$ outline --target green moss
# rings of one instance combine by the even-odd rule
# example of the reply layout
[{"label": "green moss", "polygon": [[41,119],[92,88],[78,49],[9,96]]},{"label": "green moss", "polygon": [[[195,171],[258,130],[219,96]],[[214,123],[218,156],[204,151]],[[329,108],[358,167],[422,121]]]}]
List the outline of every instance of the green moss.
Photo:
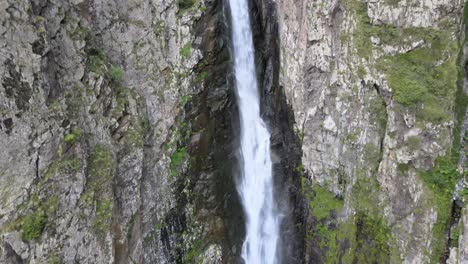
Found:
[{"label": "green moss", "polygon": [[418,136],[411,136],[407,138],[405,143],[411,151],[415,151],[419,149],[421,146],[421,138]]},{"label": "green moss", "polygon": [[184,95],[180,97],[180,105],[183,106],[184,106],[193,98],[189,95]]},{"label": "green moss", "polygon": [[397,7],[401,1],[402,0],[385,0],[384,2],[389,5],[395,7]]},{"label": "green moss", "polygon": [[132,234],[135,223],[136,218],[137,220],[138,213],[133,213],[127,225],[126,231],[127,233],[127,240],[130,241],[132,237]]},{"label": "green moss", "polygon": [[97,200],[96,209],[96,214],[92,226],[96,234],[98,234],[102,235],[106,233],[106,231],[110,229],[110,227],[112,219],[112,215],[113,205],[112,201],[106,198],[105,199]]},{"label": "green moss", "polygon": [[99,75],[104,75],[105,71],[104,54],[101,49],[91,49],[87,51],[88,58],[87,59],[87,66],[89,70]]},{"label": "green moss", "polygon": [[72,143],[76,140],[76,135],[72,133],[71,134],[67,134],[64,138],[65,142]]},{"label": "green moss", "polygon": [[453,106],[453,101],[456,90],[456,76],[457,70],[455,64],[455,56],[456,46],[448,34],[442,31],[433,31],[424,38],[425,42],[430,43],[430,47],[426,47],[418,48],[407,53],[390,56],[385,57],[379,60],[379,68],[386,74],[388,83],[393,92],[393,99],[405,108],[416,112],[417,116],[420,120],[437,123],[448,120]]},{"label": "green moss", "polygon": [[49,258],[47,262],[49,264],[58,264],[62,263],[60,260],[57,256],[53,256]]},{"label": "green moss", "polygon": [[129,103],[129,97],[131,93],[129,89],[120,85],[116,85],[112,87],[114,94],[116,102],[116,106],[113,110],[113,116],[118,117],[122,115],[122,112],[124,112]]},{"label": "green moss", "polygon": [[194,243],[194,244],[190,249],[189,251],[184,254],[183,259],[183,263],[200,263],[200,257],[203,253],[204,248],[203,247],[203,243],[202,241],[198,241]]},{"label": "green moss", "polygon": [[410,165],[408,164],[403,163],[399,163],[397,166],[397,171],[399,176],[404,176],[408,175],[408,172],[410,168]]},{"label": "green moss", "polygon": [[32,240],[40,238],[40,237],[45,226],[47,222],[47,216],[45,212],[41,209],[40,209],[35,212],[31,214],[26,216],[23,221],[22,226],[21,234],[23,240]]},{"label": "green moss", "polygon": [[182,148],[179,148],[173,153],[171,157],[170,168],[170,175],[171,177],[175,177],[179,175],[182,169],[182,167],[184,160],[189,156],[185,147],[180,147]]},{"label": "green moss", "polygon": [[124,72],[121,68],[114,66],[112,66],[110,70],[110,76],[111,80],[115,82],[119,82],[123,80],[124,76]]},{"label": "green moss", "polygon": [[355,218],[356,228],[357,232],[356,233],[355,249],[356,255],[353,263],[391,263],[389,256],[391,255],[390,246],[392,240],[390,228],[385,223],[381,217],[374,215],[369,215],[362,212],[358,212]]},{"label": "green moss", "polygon": [[356,143],[358,141],[359,137],[359,136],[361,133],[361,132],[358,128],[358,130],[350,132],[346,135],[345,141],[351,143]]},{"label": "green moss", "polygon": [[458,247],[459,245],[460,231],[461,227],[460,224],[458,224],[452,229],[450,239],[450,246],[453,247]]},{"label": "green moss", "polygon": [[201,71],[203,72],[199,73],[195,80],[196,84],[197,83],[204,81],[208,75],[209,74],[205,71]]},{"label": "green moss", "polygon": [[90,33],[90,29],[89,28],[78,25],[74,31],[72,32],[71,33],[71,38],[74,40],[78,40],[82,41],[87,39]]},{"label": "green moss", "polygon": [[363,79],[365,77],[366,73],[366,71],[363,65],[359,65],[357,70],[357,74],[360,79]]},{"label": "green moss", "polygon": [[149,122],[146,116],[138,115],[139,116],[130,118],[130,125],[127,131],[123,137],[123,142],[126,147],[129,151],[132,150],[140,149],[144,146],[145,140],[146,135],[149,128]]},{"label": "green moss", "polygon": [[372,166],[372,165],[377,166],[378,166],[378,164],[381,159],[381,155],[380,150],[378,146],[373,144],[365,144],[363,148],[363,158],[365,163]]},{"label": "green moss", "polygon": [[88,191],[92,192],[96,198],[101,196],[111,185],[115,164],[112,151],[104,145],[99,144],[95,146],[88,159],[87,178],[87,185]]},{"label": "green moss", "polygon": [[378,203],[379,199],[378,194],[380,187],[375,177],[367,177],[363,172],[358,169],[357,173],[357,180],[352,187],[352,191],[351,202],[352,206],[358,211],[362,212],[368,215],[379,215],[380,213]]},{"label": "green moss", "polygon": [[60,258],[56,256],[51,256],[53,257],[49,257],[48,261],[47,259],[47,264],[59,264],[63,262],[59,260],[61,259]]},{"label": "green moss", "polygon": [[343,200],[338,198],[325,187],[317,186],[312,187],[313,197],[310,203],[310,206],[312,210],[312,215],[317,219],[318,223],[313,231],[309,236],[318,241],[321,248],[327,250],[326,259],[325,263],[336,263],[336,259],[339,248],[337,238],[337,230],[333,226],[329,225],[331,220],[333,223],[337,223],[331,216],[332,212],[338,213],[343,207]]},{"label": "green moss", "polygon": [[81,160],[76,158],[67,157],[63,157],[63,158],[56,160],[49,164],[47,168],[43,173],[41,178],[38,184],[39,187],[43,186],[47,181],[57,175],[64,174],[72,175],[79,171],[79,170],[81,166]]},{"label": "green moss", "polygon": [[191,42],[188,42],[181,48],[180,53],[183,57],[188,58],[190,57],[192,52],[191,49]]},{"label": "green moss", "polygon": [[158,20],[154,25],[153,27],[153,31],[156,36],[157,36],[161,35],[164,31],[166,27],[165,25],[165,21],[163,20]]},{"label": "green moss", "polygon": [[85,105],[84,90],[81,86],[77,85],[76,85],[69,91],[68,91],[65,97],[67,116],[70,120],[75,122],[79,119],[81,111],[84,105]]},{"label": "green moss", "polygon": [[426,172],[422,171],[419,174],[424,183],[429,189],[431,194],[429,198],[431,205],[435,205],[437,210],[437,221],[433,228],[433,233],[434,237],[432,246],[433,252],[431,259],[438,260],[443,255],[445,246],[445,236],[447,228],[450,224],[451,211],[452,193],[456,184],[456,183],[461,175],[457,170],[458,158],[448,155],[447,156],[438,158],[434,168]]},{"label": "green moss", "polygon": [[[453,137],[452,146],[446,156],[437,158],[435,162],[435,166],[429,171],[420,171],[419,175],[430,192],[429,199],[430,204],[435,206],[437,210],[437,221],[433,228],[433,237],[432,245],[433,251],[431,257],[432,263],[438,263],[444,253],[445,245],[445,238],[450,225],[451,213],[451,207],[453,191],[457,182],[462,175],[457,171],[458,167],[461,145],[461,132],[468,100],[463,91],[463,85],[465,73],[463,67],[459,66],[456,82],[457,86],[455,100],[454,110],[455,118],[455,124],[453,130]],[[458,61],[458,65],[462,65],[461,60],[462,56],[460,53]]]},{"label": "green moss", "polygon": [[363,176],[358,171],[359,179],[353,187],[352,198],[351,202],[356,211],[356,215],[343,222],[338,219],[334,218],[332,212],[338,213],[343,207],[343,200],[337,197],[326,188],[318,186],[313,186],[311,194],[307,195],[310,200],[310,206],[312,210],[312,215],[317,219],[317,223],[308,235],[308,239],[316,241],[321,250],[326,252],[321,260],[322,263],[391,263],[390,259],[394,260],[398,259],[399,253],[391,234],[391,229],[384,221],[377,203],[378,199],[378,184],[375,178],[367,178]]},{"label": "green moss", "polygon": [[185,10],[191,8],[196,2],[196,0],[177,0],[177,3],[179,10]]},{"label": "green moss", "polygon": [[75,142],[80,139],[81,134],[81,130],[79,129],[74,129],[72,132],[66,135],[65,134],[64,141],[71,144]]},{"label": "green moss", "polygon": [[37,201],[38,204],[33,204],[31,209],[32,213],[25,216],[21,218],[21,235],[23,240],[32,240],[39,239],[48,222],[48,219],[51,218],[57,209],[58,205],[58,199],[55,195],[43,202]]},{"label": "green moss", "polygon": [[316,185],[312,187],[312,192],[313,194],[311,198],[310,204],[310,208],[312,209],[314,217],[316,217],[319,221],[324,219],[329,216],[332,211],[336,211],[337,212],[341,210],[343,206],[343,200],[338,198],[325,187],[320,186]]},{"label": "green moss", "polygon": [[379,134],[383,136],[385,132],[387,121],[387,116],[386,107],[383,98],[379,96],[371,101],[370,108],[369,110],[371,115],[370,117],[372,122],[373,122],[377,125],[379,130]]}]

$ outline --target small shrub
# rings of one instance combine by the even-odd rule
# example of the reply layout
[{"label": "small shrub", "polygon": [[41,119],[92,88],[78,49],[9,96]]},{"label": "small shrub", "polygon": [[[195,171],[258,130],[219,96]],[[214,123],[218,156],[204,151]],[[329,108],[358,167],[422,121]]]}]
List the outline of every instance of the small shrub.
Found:
[{"label": "small shrub", "polygon": [[34,210],[31,214],[24,216],[21,226],[21,234],[23,240],[34,240],[40,238],[45,227],[48,221],[48,217],[54,215],[58,207],[59,202],[57,196],[53,196],[42,202],[38,201],[36,202],[40,203],[32,208]]},{"label": "small shrub", "polygon": [[40,238],[40,237],[45,226],[47,222],[47,216],[45,212],[41,209],[38,209],[33,213],[25,217],[22,224],[22,239],[25,240],[32,240]]},{"label": "small shrub", "polygon": [[115,82],[119,82],[123,80],[124,76],[124,72],[121,68],[114,66],[112,66],[110,72],[110,76],[111,80]]}]

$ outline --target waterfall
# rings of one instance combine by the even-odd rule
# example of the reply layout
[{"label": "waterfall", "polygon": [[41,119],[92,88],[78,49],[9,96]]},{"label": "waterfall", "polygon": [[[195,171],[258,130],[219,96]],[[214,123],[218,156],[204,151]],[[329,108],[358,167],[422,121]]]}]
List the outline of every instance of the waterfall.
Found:
[{"label": "waterfall", "polygon": [[272,164],[270,153],[270,134],[264,122],[260,116],[260,103],[257,85],[254,56],[254,49],[248,9],[248,0],[229,0],[231,12],[233,44],[234,48],[236,86],[240,119],[241,138],[240,149],[242,156],[241,170],[242,174],[237,185],[238,190],[246,217],[246,237],[242,249],[242,257],[246,264],[272,264],[276,262],[277,241],[279,236],[279,217],[274,203]]}]

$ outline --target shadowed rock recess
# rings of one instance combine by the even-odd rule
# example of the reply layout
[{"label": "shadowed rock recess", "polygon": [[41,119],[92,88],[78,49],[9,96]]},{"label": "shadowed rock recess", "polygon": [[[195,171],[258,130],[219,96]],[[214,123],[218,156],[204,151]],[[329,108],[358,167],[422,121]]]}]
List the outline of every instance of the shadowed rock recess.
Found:
[{"label": "shadowed rock recess", "polygon": [[[245,221],[235,184],[239,173],[239,117],[235,94],[229,6],[229,0],[1,0],[0,10],[0,263],[243,263],[240,255],[245,233]],[[462,0],[249,0],[262,117],[270,130],[276,201],[282,214],[279,263],[468,263],[468,216],[467,139],[468,45],[466,41],[468,10]]]}]

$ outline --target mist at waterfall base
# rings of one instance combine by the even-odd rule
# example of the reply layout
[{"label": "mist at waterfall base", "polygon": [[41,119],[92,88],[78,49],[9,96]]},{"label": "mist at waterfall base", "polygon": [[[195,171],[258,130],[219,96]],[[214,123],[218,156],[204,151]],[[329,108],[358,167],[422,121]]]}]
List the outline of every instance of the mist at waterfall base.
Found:
[{"label": "mist at waterfall base", "polygon": [[241,132],[240,151],[242,156],[241,169],[242,174],[239,180],[237,189],[239,193],[246,218],[246,235],[242,250],[242,257],[246,264],[276,264],[277,254],[276,256],[280,220],[274,203],[272,164],[270,153],[270,134],[264,122],[260,116],[260,103],[256,77],[253,40],[249,17],[247,0],[229,0],[231,12],[232,32],[234,51],[234,64]]}]

